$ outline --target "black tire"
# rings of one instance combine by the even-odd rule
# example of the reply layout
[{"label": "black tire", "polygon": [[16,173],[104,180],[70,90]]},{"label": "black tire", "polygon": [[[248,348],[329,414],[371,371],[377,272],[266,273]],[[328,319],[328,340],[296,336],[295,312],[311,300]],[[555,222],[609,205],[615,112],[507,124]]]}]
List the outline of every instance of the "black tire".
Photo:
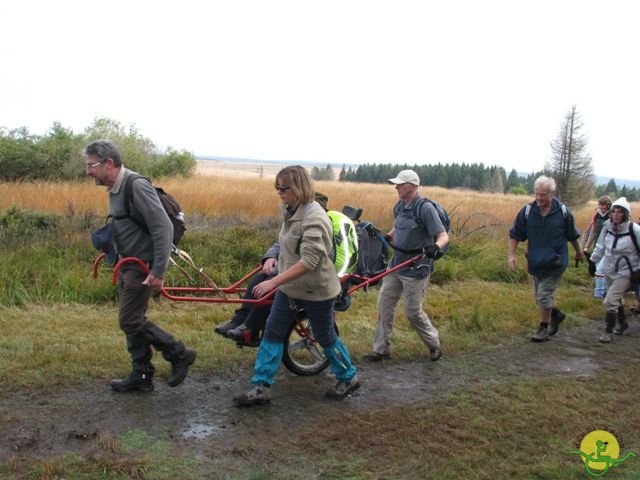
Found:
[{"label": "black tire", "polygon": [[[311,327],[308,318],[294,323],[291,327],[289,331],[285,342],[283,356],[283,363],[287,369],[296,374],[304,376],[315,375],[323,371],[328,367],[329,363],[319,343],[308,338],[307,332],[311,332]],[[337,325],[334,321],[334,327],[337,336],[339,333]]]}]

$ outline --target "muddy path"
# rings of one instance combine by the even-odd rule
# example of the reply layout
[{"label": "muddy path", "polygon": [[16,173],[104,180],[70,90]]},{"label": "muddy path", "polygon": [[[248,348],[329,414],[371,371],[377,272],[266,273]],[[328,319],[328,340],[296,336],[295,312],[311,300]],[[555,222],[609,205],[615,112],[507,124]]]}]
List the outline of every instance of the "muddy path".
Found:
[{"label": "muddy path", "polygon": [[0,439],[0,460],[13,453],[34,458],[45,458],[71,452],[84,453],[94,447],[94,440],[103,432],[118,435],[131,430],[142,430],[188,447],[193,455],[215,442],[219,451],[232,451],[255,432],[277,425],[282,432],[303,422],[312,422],[317,416],[340,411],[346,415],[353,412],[425,401],[437,402],[445,395],[470,384],[556,376],[589,377],[623,364],[640,364],[640,322],[635,318],[625,336],[616,336],[611,344],[599,344],[597,339],[602,329],[602,322],[584,319],[576,326],[562,329],[556,337],[543,344],[536,344],[523,337],[513,338],[506,344],[467,355],[452,358],[446,355],[437,363],[428,362],[425,357],[413,362],[387,361],[376,365],[357,361],[362,387],[358,392],[342,402],[326,400],[323,393],[334,380],[327,374],[310,377],[298,377],[281,368],[274,387],[272,405],[240,409],[232,406],[231,396],[247,388],[251,370],[242,371],[239,379],[192,375],[178,388],[170,388],[159,378],[154,393],[114,393],[104,384],[90,384],[79,387],[55,389],[45,392],[19,392],[0,395],[0,421],[2,428]]}]

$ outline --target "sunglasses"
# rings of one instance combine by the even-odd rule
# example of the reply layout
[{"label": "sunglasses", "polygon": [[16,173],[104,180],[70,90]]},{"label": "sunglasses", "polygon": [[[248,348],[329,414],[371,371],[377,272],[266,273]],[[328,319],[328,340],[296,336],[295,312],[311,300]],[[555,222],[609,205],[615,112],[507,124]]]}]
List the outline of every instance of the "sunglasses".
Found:
[{"label": "sunglasses", "polygon": [[282,186],[276,185],[275,188],[277,192],[283,193],[289,190],[291,190],[291,187],[287,186]]}]

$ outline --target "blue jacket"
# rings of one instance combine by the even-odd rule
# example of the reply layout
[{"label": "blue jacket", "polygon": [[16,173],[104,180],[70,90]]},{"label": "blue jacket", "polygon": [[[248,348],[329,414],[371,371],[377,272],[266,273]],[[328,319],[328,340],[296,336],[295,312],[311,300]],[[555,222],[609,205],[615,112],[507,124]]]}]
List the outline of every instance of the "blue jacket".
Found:
[{"label": "blue jacket", "polygon": [[568,266],[568,247],[567,242],[577,240],[581,233],[576,229],[574,216],[568,208],[562,209],[563,205],[557,198],[553,198],[551,208],[548,214],[543,217],[538,206],[533,201],[527,218],[525,218],[527,204],[519,211],[509,232],[509,237],[519,242],[528,241],[526,254],[529,273],[534,276],[553,276],[562,274]]}]

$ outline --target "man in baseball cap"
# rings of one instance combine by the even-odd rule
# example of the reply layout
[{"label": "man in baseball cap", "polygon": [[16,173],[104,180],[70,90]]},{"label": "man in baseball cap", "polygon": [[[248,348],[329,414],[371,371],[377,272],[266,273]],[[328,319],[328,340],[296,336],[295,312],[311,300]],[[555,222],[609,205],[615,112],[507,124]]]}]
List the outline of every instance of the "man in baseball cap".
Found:
[{"label": "man in baseball cap", "polygon": [[419,177],[415,171],[411,170],[404,170],[399,172],[396,178],[389,179],[388,182],[398,185],[408,183],[419,187]]},{"label": "man in baseball cap", "polygon": [[449,236],[434,206],[418,194],[419,176],[412,170],[402,170],[395,178],[389,179],[389,183],[394,184],[399,198],[393,209],[394,227],[388,234],[395,248],[389,267],[392,268],[412,258],[411,251],[424,250],[425,258],[384,277],[378,299],[378,323],[371,352],[363,357],[368,361],[379,361],[390,358],[391,348],[391,338],[397,305],[401,297],[404,297],[404,313],[429,351],[430,361],[438,361],[442,355],[438,330],[432,325],[422,305],[427,289],[434,258],[440,250],[445,248],[449,242]]}]

